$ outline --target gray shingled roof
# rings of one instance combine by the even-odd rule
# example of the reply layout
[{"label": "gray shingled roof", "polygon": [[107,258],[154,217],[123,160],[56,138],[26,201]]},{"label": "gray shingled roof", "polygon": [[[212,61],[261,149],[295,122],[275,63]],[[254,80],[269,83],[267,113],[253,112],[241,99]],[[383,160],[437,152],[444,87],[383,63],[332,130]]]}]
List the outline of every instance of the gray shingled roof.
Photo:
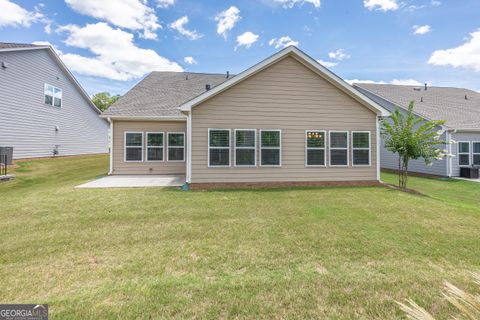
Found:
[{"label": "gray shingled roof", "polygon": [[379,84],[354,84],[354,86],[364,89],[402,108],[406,108],[412,100],[415,102],[414,111],[418,114],[428,119],[437,120],[446,120],[446,126],[458,129],[480,129],[480,93],[470,90],[461,88],[439,87],[428,86],[426,91],[424,86],[410,86]]},{"label": "gray shingled roof", "polygon": [[38,45],[29,44],[23,43],[12,43],[0,42],[0,49],[8,49],[19,48],[23,48],[38,47]]},{"label": "gray shingled roof", "polygon": [[158,72],[156,71],[151,73],[130,90],[101,115],[108,116],[115,116],[128,117],[132,116],[141,117],[154,117],[158,116],[171,117],[181,117],[183,116],[178,109],[179,106],[204,92],[206,84],[210,84],[212,88],[217,85],[227,80],[226,74],[214,74],[179,72]]}]

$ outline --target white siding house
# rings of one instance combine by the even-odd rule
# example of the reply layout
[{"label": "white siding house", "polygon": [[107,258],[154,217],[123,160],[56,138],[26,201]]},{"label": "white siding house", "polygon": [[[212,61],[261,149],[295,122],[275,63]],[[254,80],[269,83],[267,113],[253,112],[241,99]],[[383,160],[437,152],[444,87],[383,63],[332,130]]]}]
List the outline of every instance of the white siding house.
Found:
[{"label": "white siding house", "polygon": [[109,127],[108,122],[98,116],[100,112],[93,104],[88,96],[52,49],[48,46],[40,46],[0,43],[0,146],[14,146],[14,159],[40,157],[74,155],[108,152],[108,135]]}]

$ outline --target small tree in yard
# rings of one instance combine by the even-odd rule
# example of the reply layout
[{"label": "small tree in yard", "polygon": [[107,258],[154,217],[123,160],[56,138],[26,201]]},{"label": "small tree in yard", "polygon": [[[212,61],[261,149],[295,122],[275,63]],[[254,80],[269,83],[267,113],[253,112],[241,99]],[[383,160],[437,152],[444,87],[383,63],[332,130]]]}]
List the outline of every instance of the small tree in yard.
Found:
[{"label": "small tree in yard", "polygon": [[413,160],[423,158],[427,165],[431,165],[434,159],[440,160],[446,155],[444,150],[439,149],[438,147],[446,144],[446,142],[438,140],[443,133],[442,129],[438,131],[435,128],[442,125],[446,122],[442,120],[435,120],[425,121],[421,118],[415,116],[413,113],[414,102],[412,101],[409,105],[407,113],[403,114],[398,108],[392,113],[391,120],[386,119],[382,121],[382,128],[381,133],[384,140],[385,149],[398,154],[398,167],[399,187],[405,189],[407,185],[409,160]]},{"label": "small tree in yard", "polygon": [[110,93],[106,92],[101,92],[96,94],[92,97],[92,101],[97,107],[99,110],[104,111],[112,104],[118,100],[120,96],[118,95],[111,96]]}]

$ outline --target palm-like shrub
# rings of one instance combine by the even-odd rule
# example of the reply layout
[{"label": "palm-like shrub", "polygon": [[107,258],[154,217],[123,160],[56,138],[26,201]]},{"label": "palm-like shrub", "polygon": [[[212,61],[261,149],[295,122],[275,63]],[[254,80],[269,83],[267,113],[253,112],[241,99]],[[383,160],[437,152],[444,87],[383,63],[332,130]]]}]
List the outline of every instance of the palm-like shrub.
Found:
[{"label": "palm-like shrub", "polygon": [[412,101],[409,106],[406,114],[403,114],[398,107],[392,114],[390,122],[388,119],[382,120],[382,126],[381,133],[384,140],[386,149],[399,155],[398,164],[399,188],[407,188],[408,170],[409,161],[421,158],[423,158],[427,165],[431,165],[434,159],[440,160],[446,155],[444,150],[438,148],[447,143],[439,139],[443,132],[442,130],[436,130],[436,128],[444,124],[444,120],[432,120],[426,121],[420,117],[416,117],[413,112],[414,102]]}]

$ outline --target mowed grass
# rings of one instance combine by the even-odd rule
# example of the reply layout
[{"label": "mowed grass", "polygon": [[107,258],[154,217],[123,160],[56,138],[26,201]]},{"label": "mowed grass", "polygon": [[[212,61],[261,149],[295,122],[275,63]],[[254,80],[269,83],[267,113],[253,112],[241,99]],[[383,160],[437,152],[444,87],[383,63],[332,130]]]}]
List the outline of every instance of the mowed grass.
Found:
[{"label": "mowed grass", "polygon": [[[232,318],[308,319],[317,318],[344,319],[387,319],[404,317],[395,302],[411,298],[441,319],[446,319],[453,310],[441,296],[443,280],[448,280],[464,289],[472,289],[468,271],[480,271],[480,183],[411,178],[411,185],[428,196],[418,196],[380,187],[311,188],[193,192],[155,188],[123,189],[74,189],[75,185],[106,173],[108,162],[106,155],[22,162],[14,181],[0,184],[0,303],[49,303],[51,319],[126,319],[197,318],[201,319]],[[385,180],[395,180],[394,175],[384,175]]]}]

